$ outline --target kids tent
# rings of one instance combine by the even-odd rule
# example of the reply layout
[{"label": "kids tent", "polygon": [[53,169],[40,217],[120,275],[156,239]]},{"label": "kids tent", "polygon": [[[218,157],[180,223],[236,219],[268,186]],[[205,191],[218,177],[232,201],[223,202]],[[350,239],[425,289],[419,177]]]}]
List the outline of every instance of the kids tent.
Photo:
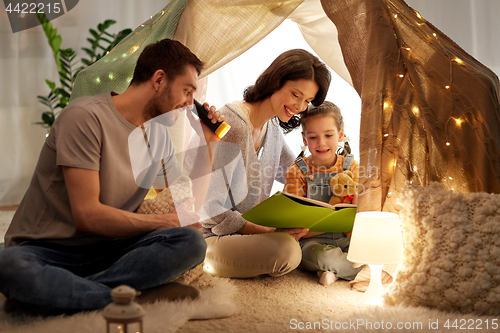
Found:
[{"label": "kids tent", "polygon": [[362,100],[360,132],[360,186],[359,211],[374,210],[395,211],[398,192],[410,181],[425,186],[435,180],[454,192],[479,192],[500,193],[500,124],[499,79],[494,73],[471,56],[402,0],[292,0],[286,1],[254,0],[179,0],[170,2],[165,8],[136,29],[105,57],[80,73],[75,83],[72,98],[111,91],[122,92],[129,84],[137,57],[146,45],[164,38],[172,38],[180,41],[190,48],[206,65],[201,79],[249,49],[288,18],[297,23],[306,41],[325,63],[355,88]]}]

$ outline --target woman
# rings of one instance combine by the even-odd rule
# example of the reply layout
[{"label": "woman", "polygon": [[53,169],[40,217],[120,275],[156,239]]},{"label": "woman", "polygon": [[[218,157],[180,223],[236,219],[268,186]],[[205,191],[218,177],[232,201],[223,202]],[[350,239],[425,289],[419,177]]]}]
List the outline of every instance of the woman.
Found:
[{"label": "woman", "polygon": [[293,153],[284,141],[284,137],[279,127],[286,133],[299,126],[298,114],[306,109],[309,103],[318,106],[324,101],[331,79],[329,70],[319,59],[305,50],[297,49],[285,52],[276,58],[268,68],[259,76],[254,85],[247,88],[244,93],[244,100],[228,104],[219,110],[226,118],[226,122],[231,125],[231,129],[218,144],[214,156],[214,174],[219,173],[220,177],[212,177],[209,192],[210,197],[205,203],[202,210],[209,218],[202,222],[208,248],[205,263],[205,270],[218,276],[240,278],[252,277],[263,274],[278,276],[288,273],[297,267],[301,260],[301,250],[297,240],[307,233],[307,229],[293,229],[279,230],[254,224],[242,218],[241,214],[269,197],[274,179],[284,184],[286,170],[294,161]]}]

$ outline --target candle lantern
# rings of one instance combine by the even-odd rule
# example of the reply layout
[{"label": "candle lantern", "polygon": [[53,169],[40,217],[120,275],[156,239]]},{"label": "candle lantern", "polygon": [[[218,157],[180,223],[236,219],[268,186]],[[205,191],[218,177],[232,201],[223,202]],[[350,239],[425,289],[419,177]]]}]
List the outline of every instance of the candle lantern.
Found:
[{"label": "candle lantern", "polygon": [[126,285],[122,285],[115,288],[110,292],[113,299],[113,302],[106,306],[103,311],[103,315],[106,320],[107,329],[106,333],[143,333],[142,319],[145,313],[142,307],[133,300],[139,293],[134,289]]}]

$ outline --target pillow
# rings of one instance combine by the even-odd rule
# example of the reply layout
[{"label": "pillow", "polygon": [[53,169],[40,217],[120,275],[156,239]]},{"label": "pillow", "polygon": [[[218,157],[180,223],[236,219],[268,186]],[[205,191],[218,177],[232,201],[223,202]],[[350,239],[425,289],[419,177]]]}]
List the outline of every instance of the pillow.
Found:
[{"label": "pillow", "polygon": [[[135,212],[137,213],[146,214],[161,214],[170,213],[174,211],[177,205],[181,204],[185,199],[192,197],[192,183],[189,177],[185,175],[181,175],[168,187],[162,191],[155,197],[152,198],[148,191],[149,198],[148,195]],[[194,206],[191,206],[187,209],[194,211]]]},{"label": "pillow", "polygon": [[405,245],[404,258],[394,284],[384,298],[386,303],[394,305],[423,306],[446,311],[456,311],[481,315],[500,315],[500,196],[496,194],[478,193],[455,193],[445,189],[442,184],[433,182],[427,187],[409,185],[403,190],[399,203],[402,207],[400,214]]},{"label": "pillow", "polygon": [[[185,175],[180,175],[172,184],[172,185],[160,192],[155,196],[149,193],[154,193],[154,190],[149,192],[145,199],[141,204],[136,211],[136,213],[147,214],[161,214],[170,213],[174,211],[177,205],[181,204],[185,199],[192,197],[192,183],[190,178]],[[191,284],[203,275],[203,262],[197,266],[174,279],[174,281],[180,282],[186,284]],[[194,206],[192,205],[188,209],[194,212]]]}]

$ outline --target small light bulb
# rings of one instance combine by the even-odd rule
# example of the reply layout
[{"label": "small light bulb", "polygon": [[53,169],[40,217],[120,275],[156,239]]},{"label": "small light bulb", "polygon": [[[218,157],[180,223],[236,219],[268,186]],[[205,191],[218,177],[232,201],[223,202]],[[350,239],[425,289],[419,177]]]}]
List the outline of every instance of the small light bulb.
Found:
[{"label": "small light bulb", "polygon": [[414,170],[416,172],[417,170],[417,166],[414,166],[413,168],[413,172]]},{"label": "small light bulb", "polygon": [[394,18],[397,18],[399,16],[396,14],[395,13]]},{"label": "small light bulb", "polygon": [[433,36],[437,38],[437,34],[435,33],[433,33]]},{"label": "small light bulb", "polygon": [[455,58],[452,60],[461,65],[465,63],[459,58]]},{"label": "small light bulb", "polygon": [[450,179],[448,180],[453,180],[453,178],[451,177],[447,177]]},{"label": "small light bulb", "polygon": [[388,136],[387,132],[385,135],[384,133],[384,137],[388,137]]},{"label": "small light bulb", "polygon": [[408,47],[407,46],[406,50],[410,51],[410,48]]},{"label": "small light bulb", "polygon": [[416,15],[419,19],[422,19],[422,17],[418,11],[415,11]]},{"label": "small light bulb", "polygon": [[445,89],[449,89],[450,87],[451,86],[447,85],[446,84]]},{"label": "small light bulb", "polygon": [[403,78],[405,76],[402,74],[397,75],[401,78]]},{"label": "small light bulb", "polygon": [[450,146],[452,144],[450,142],[446,142],[446,146]]},{"label": "small light bulb", "polygon": [[133,46],[130,50],[130,54],[132,54],[137,51],[140,47],[142,45],[135,45],[137,46]]},{"label": "small light bulb", "polygon": [[463,121],[459,118],[456,118],[454,119],[457,125],[460,126]]}]

